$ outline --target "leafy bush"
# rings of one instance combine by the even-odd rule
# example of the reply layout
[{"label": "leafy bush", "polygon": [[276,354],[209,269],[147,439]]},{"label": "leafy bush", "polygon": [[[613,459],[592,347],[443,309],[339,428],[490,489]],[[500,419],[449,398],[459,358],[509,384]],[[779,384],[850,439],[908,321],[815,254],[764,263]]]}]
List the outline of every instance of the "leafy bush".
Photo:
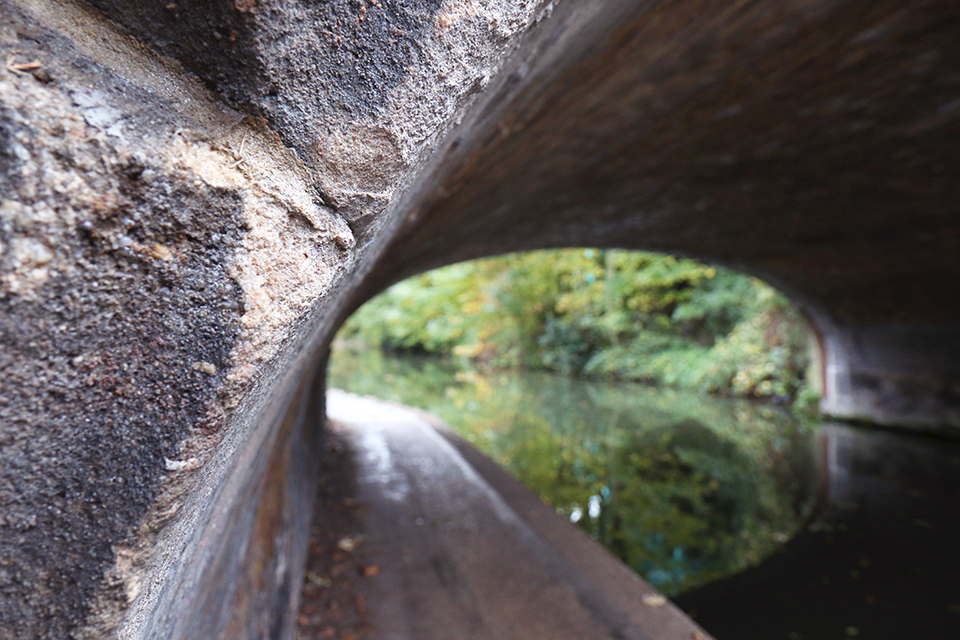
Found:
[{"label": "leafy bush", "polygon": [[643,252],[583,249],[516,254],[459,264],[417,276],[392,287],[359,310],[344,327],[344,334],[389,349],[415,350],[462,357],[482,368],[526,367],[552,370],[566,374],[631,379],[734,395],[769,397],[787,401],[802,395],[808,404],[812,394],[805,386],[807,339],[802,319],[781,294],[756,279],[691,260]]}]

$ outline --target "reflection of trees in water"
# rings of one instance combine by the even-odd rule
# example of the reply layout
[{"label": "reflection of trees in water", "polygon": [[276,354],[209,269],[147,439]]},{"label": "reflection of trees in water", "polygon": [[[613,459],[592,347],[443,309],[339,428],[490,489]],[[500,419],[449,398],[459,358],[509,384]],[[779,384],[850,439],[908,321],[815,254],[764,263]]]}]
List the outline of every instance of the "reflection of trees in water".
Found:
[{"label": "reflection of trees in water", "polygon": [[336,355],[331,373],[332,385],[401,402],[437,413],[462,435],[505,467],[560,513],[574,521],[633,568],[669,594],[736,572],[765,558],[797,528],[807,509],[813,457],[811,432],[774,408],[624,384],[578,381],[550,375],[507,373],[486,376],[470,371],[459,371],[444,361],[388,358],[376,350]]},{"label": "reflection of trees in water", "polygon": [[674,591],[684,586],[688,575],[710,570],[724,572],[723,565],[736,559],[738,542],[744,534],[749,535],[750,524],[764,520],[753,464],[738,451],[736,445],[694,420],[686,420],[670,427],[636,434],[624,447],[610,452],[611,470],[608,495],[602,502],[595,533],[600,541],[616,553],[626,563],[654,579],[661,587]]},{"label": "reflection of trees in water", "polygon": [[[691,419],[649,431],[628,423],[633,417],[621,414],[621,429],[633,434],[628,438],[576,453],[554,434],[529,432],[521,447],[510,452],[511,466],[523,480],[531,479],[543,497],[560,508],[624,562],[670,593],[741,569],[760,560],[797,527],[806,500],[782,489],[800,489],[796,480],[785,484],[775,476],[780,455],[758,461],[743,454],[736,442]],[[554,468],[555,474],[544,473],[544,468]],[[584,500],[584,489],[591,492]]]}]

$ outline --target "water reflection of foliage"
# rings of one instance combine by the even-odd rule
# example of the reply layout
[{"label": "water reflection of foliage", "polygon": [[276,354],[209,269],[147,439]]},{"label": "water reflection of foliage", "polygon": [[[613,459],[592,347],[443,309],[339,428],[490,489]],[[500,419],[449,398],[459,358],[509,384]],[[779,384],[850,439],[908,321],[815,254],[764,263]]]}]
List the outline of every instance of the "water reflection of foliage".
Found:
[{"label": "water reflection of foliage", "polygon": [[756,564],[796,530],[809,504],[807,489],[812,461],[810,430],[779,410],[742,401],[717,400],[675,390],[656,390],[636,385],[578,381],[546,374],[499,373],[488,377],[474,371],[460,371],[443,360],[384,357],[378,350],[340,350],[332,360],[331,385],[416,406],[438,414],[468,440],[500,463],[544,499],[669,595]]}]

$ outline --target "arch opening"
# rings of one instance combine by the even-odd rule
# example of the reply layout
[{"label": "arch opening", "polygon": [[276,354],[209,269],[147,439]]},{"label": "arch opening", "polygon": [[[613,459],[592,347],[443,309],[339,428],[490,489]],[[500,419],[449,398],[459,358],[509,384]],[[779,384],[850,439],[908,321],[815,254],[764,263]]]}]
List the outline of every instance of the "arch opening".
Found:
[{"label": "arch opening", "polygon": [[[809,420],[817,392],[808,383],[810,334],[800,313],[781,294],[758,279],[688,259],[645,252],[580,248],[513,254],[443,267],[399,283],[366,304],[347,322],[333,346],[328,386],[427,409],[444,418],[459,436],[508,469],[567,521],[575,524],[670,597],[760,562],[787,541],[810,515],[817,488],[814,429]],[[800,421],[789,412],[791,406],[806,417]]]},{"label": "arch opening", "polygon": [[544,370],[585,379],[628,380],[725,396],[762,398],[803,411],[815,410],[822,387],[822,346],[807,317],[787,297],[759,279],[729,269],[671,255],[618,249],[574,248],[518,253],[460,263],[415,276],[376,296],[355,313],[337,335],[340,344],[354,340],[389,351],[410,352],[453,358],[479,372],[506,369]]},{"label": "arch opening", "polygon": [[[792,584],[801,566],[823,571],[838,558],[824,554],[838,539],[857,580],[869,575],[870,558],[903,548],[904,536],[876,524],[902,506],[901,495],[924,491],[899,476],[910,474],[903,465],[887,465],[896,486],[888,503],[863,488],[864,466],[908,449],[932,462],[927,487],[943,481],[954,452],[921,445],[902,435],[879,445],[875,434],[828,423],[822,430],[791,418],[790,409],[810,417],[823,347],[802,314],[781,294],[755,278],[685,259],[623,250],[574,249],[502,256],[427,272],[395,286],[357,311],[334,343],[328,385],[430,410],[453,426],[459,450],[473,465],[482,450],[537,492],[553,512],[580,528],[690,613],[703,612],[707,632],[749,638],[752,631],[729,625],[734,618],[747,619],[762,634],[803,633],[805,613],[771,605],[777,616],[747,615],[721,596],[728,582],[748,601],[759,594],[742,583],[759,580],[759,592]],[[416,481],[390,476],[384,452],[395,446],[389,435],[370,450],[368,441],[353,454],[374,464],[394,501],[417,491]],[[843,607],[813,618],[812,626],[838,625],[855,607],[846,596]],[[673,359],[687,366],[699,357],[715,377],[720,364],[728,365],[721,383],[696,366],[684,372],[668,367]],[[362,515],[339,541],[367,545]],[[333,420],[374,411],[353,403],[345,413],[335,390]],[[861,543],[865,529],[881,529],[873,546]],[[843,511],[851,501],[866,507],[860,519]],[[637,314],[611,328],[611,312]],[[889,571],[874,581],[861,580],[867,591],[889,579]],[[827,608],[806,593],[802,607]],[[415,523],[431,526],[431,516],[410,514]],[[375,576],[382,568],[375,562],[358,568]],[[342,454],[353,450],[348,438],[335,447]],[[882,624],[877,616],[857,623],[868,627]],[[937,593],[941,570],[925,593]],[[519,316],[533,308],[536,322]],[[514,580],[527,578],[518,564]],[[916,548],[900,555],[916,560]],[[432,473],[429,464],[413,475]],[[787,376],[776,364],[792,366]],[[314,584],[328,579],[314,572]],[[650,296],[668,300],[659,307]],[[876,595],[856,595],[875,603]],[[634,334],[622,329],[632,320]]]}]

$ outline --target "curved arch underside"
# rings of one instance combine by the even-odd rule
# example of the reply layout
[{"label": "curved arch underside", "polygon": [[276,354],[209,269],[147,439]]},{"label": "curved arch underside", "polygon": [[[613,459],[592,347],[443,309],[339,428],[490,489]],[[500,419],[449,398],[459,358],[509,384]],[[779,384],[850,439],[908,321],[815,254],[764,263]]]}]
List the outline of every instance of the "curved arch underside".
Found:
[{"label": "curved arch underside", "polygon": [[299,581],[322,401],[324,349],[350,311],[394,281],[445,263],[511,251],[566,245],[639,248],[689,255],[759,275],[790,294],[817,327],[825,357],[825,410],[835,416],[953,435],[960,429],[960,106],[960,10],[948,0],[857,2],[850,0],[553,0],[379,0],[219,0],[207,2],[0,0],[0,47],[7,57],[0,81],[0,430],[4,463],[0,475],[0,569],[13,576],[0,593],[0,626],[29,636],[282,637],[289,632]]}]

